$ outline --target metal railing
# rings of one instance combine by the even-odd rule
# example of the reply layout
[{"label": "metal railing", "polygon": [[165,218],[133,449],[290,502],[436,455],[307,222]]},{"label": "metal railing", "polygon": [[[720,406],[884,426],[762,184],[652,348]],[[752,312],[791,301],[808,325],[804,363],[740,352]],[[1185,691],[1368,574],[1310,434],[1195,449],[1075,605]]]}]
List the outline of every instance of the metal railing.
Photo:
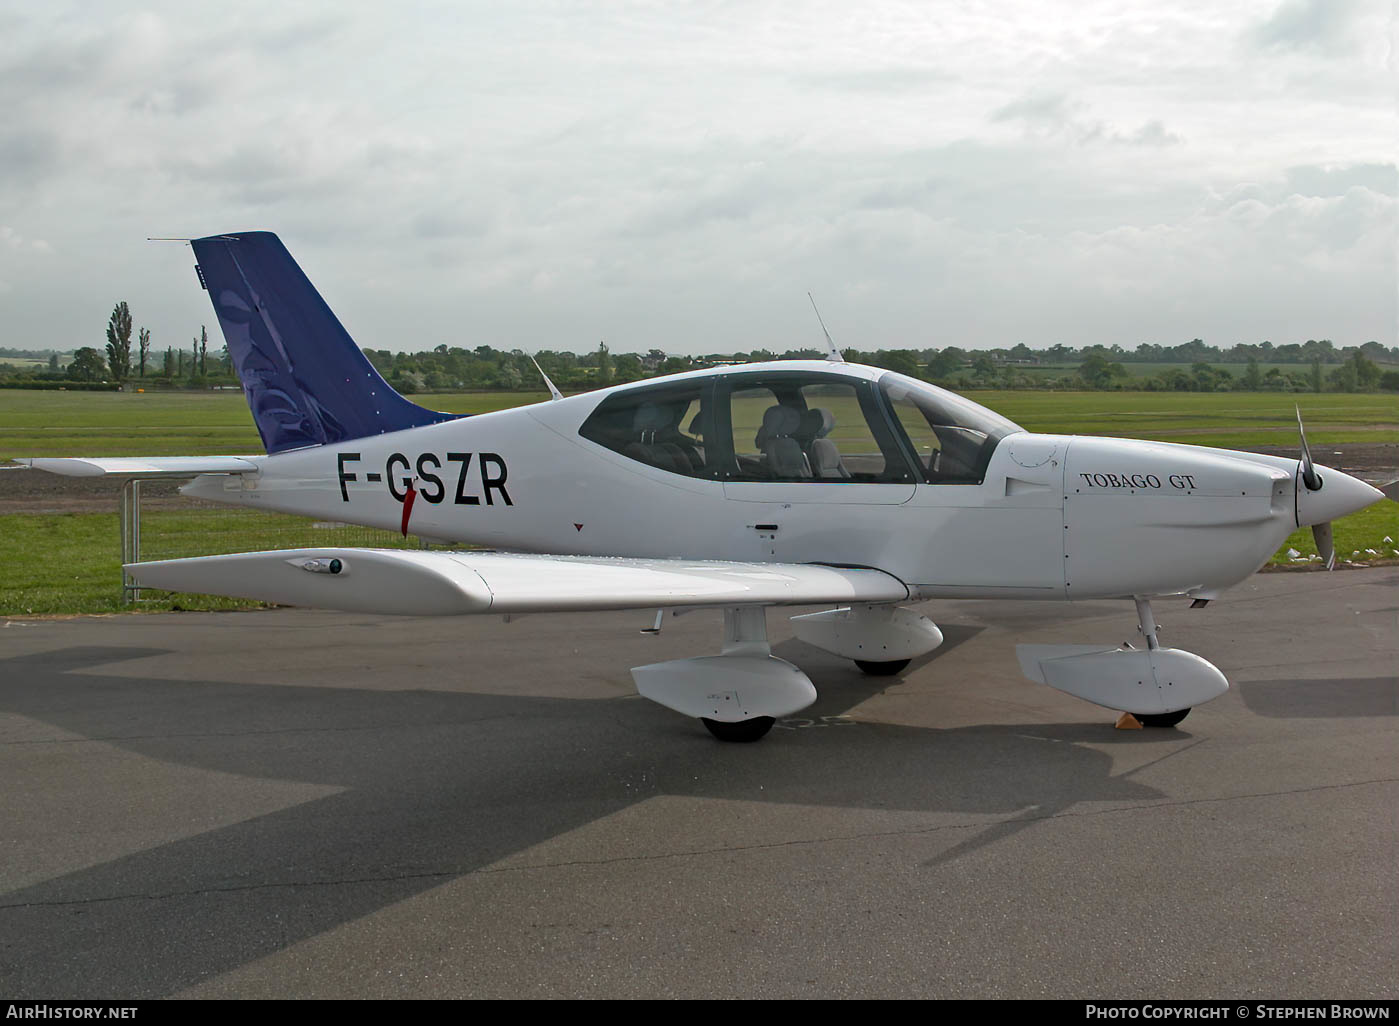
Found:
[{"label": "metal railing", "polygon": [[[399,532],[313,518],[213,503],[182,497],[176,500],[161,499],[159,509],[143,508],[141,477],[128,479],[122,487],[120,511],[121,552],[123,565],[147,561],[271,549],[331,547],[428,548],[430,542],[415,535],[402,536]],[[124,568],[122,572],[122,600],[125,605],[141,601],[141,592]]]}]

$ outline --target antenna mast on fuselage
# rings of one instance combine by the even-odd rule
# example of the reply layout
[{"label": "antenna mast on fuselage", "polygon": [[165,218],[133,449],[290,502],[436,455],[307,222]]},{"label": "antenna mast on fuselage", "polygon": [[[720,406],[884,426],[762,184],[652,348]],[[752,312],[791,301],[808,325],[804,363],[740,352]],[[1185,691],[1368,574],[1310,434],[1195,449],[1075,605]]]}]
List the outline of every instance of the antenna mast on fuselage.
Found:
[{"label": "antenna mast on fuselage", "polygon": [[834,343],[824,323],[810,291],[808,291],[808,295],[824,334],[828,349],[826,360],[831,362],[844,363],[842,355]]}]

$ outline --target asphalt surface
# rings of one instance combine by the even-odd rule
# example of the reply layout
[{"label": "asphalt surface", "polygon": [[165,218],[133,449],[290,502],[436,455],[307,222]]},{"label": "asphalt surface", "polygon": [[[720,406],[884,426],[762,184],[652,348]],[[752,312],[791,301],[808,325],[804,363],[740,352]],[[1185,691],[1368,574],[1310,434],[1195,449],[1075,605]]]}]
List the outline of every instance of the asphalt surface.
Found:
[{"label": "asphalt surface", "polygon": [[0,998],[205,996],[218,997],[1393,997],[1399,990],[1399,631],[1399,570],[1260,575],[1203,611],[1157,602],[1164,643],[1202,653],[1226,671],[1235,687],[1172,730],[1114,731],[1113,714],[1020,678],[1013,650],[1018,642],[1116,642],[1136,636],[1131,604],[930,603],[920,607],[944,628],[948,643],[898,678],[872,678],[793,639],[783,613],[768,614],[776,653],[804,667],[822,693],[819,704],[752,746],[717,743],[698,724],[634,696],[628,666],[718,651],[719,614],[701,612],[670,620],[660,637],[640,636],[650,613],[464,619],[401,619],[296,611],[7,621],[0,634]]}]

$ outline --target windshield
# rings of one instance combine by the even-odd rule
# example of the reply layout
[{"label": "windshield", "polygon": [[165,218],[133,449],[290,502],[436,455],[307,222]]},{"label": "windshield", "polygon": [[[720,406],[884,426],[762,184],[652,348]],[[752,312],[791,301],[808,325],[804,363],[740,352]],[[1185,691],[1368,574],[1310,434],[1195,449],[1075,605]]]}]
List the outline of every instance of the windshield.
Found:
[{"label": "windshield", "polygon": [[924,481],[935,484],[981,484],[994,449],[1002,437],[1025,430],[1005,418],[956,394],[907,376],[891,372],[880,378],[879,384],[917,459]]}]

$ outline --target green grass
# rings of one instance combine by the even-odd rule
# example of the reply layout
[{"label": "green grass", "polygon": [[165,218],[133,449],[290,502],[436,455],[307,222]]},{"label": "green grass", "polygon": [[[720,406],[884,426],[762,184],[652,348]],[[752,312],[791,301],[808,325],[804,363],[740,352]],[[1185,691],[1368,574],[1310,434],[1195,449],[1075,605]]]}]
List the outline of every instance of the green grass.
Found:
[{"label": "green grass", "polygon": [[[1333,526],[1334,544],[1338,563],[1349,561],[1371,564],[1399,562],[1399,505],[1388,502],[1381,502],[1366,509],[1336,521]],[[1292,534],[1270,561],[1273,566],[1297,565],[1285,554],[1289,548],[1297,550],[1302,558],[1318,554],[1310,527],[1300,529]],[[1376,550],[1377,555],[1371,555],[1366,549]]]},{"label": "green grass", "polygon": [[1288,447],[1297,445],[1296,407],[1300,407],[1312,448],[1351,442],[1399,442],[1399,393],[1348,394],[1202,393],[973,391],[966,396],[1002,414],[1031,431],[1141,438],[1229,448]]},{"label": "green grass", "polygon": [[[1033,431],[1106,435],[1176,441],[1230,448],[1292,446],[1296,441],[1294,404],[1300,406],[1313,444],[1322,446],[1356,442],[1399,442],[1399,394],[1337,394],[975,391],[967,395]],[[0,459],[27,456],[209,455],[261,452],[260,443],[241,392],[82,393],[0,390]],[[423,405],[449,412],[480,413],[546,400],[546,393],[444,393],[416,397]]]},{"label": "green grass", "polygon": [[[0,516],[0,565],[6,568],[0,593],[0,616],[115,612],[133,608],[123,604],[119,515],[115,513],[15,514]],[[153,559],[282,548],[334,546],[417,547],[419,540],[391,532],[357,527],[316,528],[308,518],[238,509],[193,509],[185,511],[144,511],[142,517],[142,559]],[[212,596],[147,593],[137,608],[153,611],[255,608],[261,603]]]},{"label": "green grass", "polygon": [[[242,392],[79,392],[0,390],[0,460],[26,456],[150,456],[261,453],[263,449]],[[422,405],[452,413],[483,413],[548,399],[547,393],[445,393],[419,397]]]},{"label": "green grass", "polygon": [[[1323,395],[982,391],[968,395],[1031,430],[1161,439],[1230,448],[1267,447],[1290,449],[1296,445],[1294,403],[1300,405],[1320,463],[1328,446],[1359,442],[1399,442],[1399,395]],[[0,390],[0,457],[27,455],[192,455],[262,451],[241,393],[79,393]],[[110,612],[131,608],[121,605],[119,518],[113,513],[0,516],[0,616]],[[384,531],[351,536],[312,527],[307,519],[239,510],[204,512],[147,511],[143,517],[143,558],[335,544],[416,544]],[[1338,558],[1377,561],[1364,550],[1375,549],[1389,562],[1399,544],[1382,542],[1385,536],[1399,540],[1399,507],[1385,502],[1335,523]],[[419,396],[424,405],[452,412],[481,413],[545,399],[545,393],[468,393]],[[258,604],[213,597],[180,595],[141,604],[142,609],[247,609]],[[1315,551],[1309,529],[1302,529],[1283,544],[1307,555]],[[1273,563],[1288,564],[1281,552]]]}]

